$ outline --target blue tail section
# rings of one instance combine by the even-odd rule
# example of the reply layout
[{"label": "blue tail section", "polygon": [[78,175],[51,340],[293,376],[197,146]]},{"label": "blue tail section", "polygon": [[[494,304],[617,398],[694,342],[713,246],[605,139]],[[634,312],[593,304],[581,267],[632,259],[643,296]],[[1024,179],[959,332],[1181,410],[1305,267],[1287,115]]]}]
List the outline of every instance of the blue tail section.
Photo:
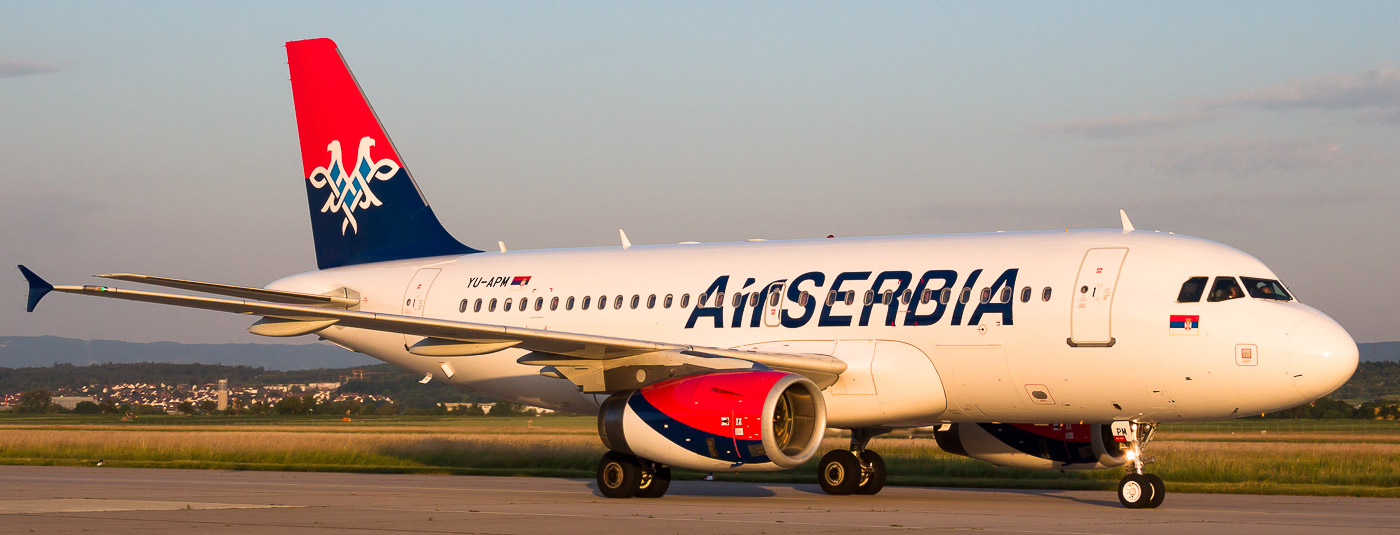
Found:
[{"label": "blue tail section", "polygon": [[54,289],[54,286],[43,279],[24,265],[18,265],[18,268],[28,283],[29,287],[26,308],[26,312],[33,312],[40,300]]},{"label": "blue tail section", "polygon": [[480,252],[452,238],[428,205],[333,42],[328,39],[287,42],[288,60],[318,265],[322,269],[364,263]]}]

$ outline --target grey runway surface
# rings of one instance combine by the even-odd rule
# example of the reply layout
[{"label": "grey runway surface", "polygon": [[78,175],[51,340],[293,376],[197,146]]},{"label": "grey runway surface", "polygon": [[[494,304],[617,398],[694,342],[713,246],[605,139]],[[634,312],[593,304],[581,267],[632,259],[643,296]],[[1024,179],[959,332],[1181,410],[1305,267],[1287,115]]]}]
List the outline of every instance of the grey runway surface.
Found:
[{"label": "grey runway surface", "polygon": [[536,478],[56,467],[0,466],[0,533],[197,533],[358,532],[635,534],[690,533],[854,533],[902,531],[973,530],[997,533],[1148,533],[1396,533],[1400,522],[1400,499],[1171,494],[1158,510],[1122,510],[1112,492],[937,489],[892,487],[875,496],[826,496],[814,485],[676,481],[663,499],[608,500],[597,494],[591,480]]}]

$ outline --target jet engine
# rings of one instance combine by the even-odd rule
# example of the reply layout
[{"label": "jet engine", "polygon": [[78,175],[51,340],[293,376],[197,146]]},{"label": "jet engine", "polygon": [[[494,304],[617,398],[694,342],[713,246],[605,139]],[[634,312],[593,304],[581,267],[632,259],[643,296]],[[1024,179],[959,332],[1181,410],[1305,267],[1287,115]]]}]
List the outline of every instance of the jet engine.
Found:
[{"label": "jet engine", "polygon": [[978,423],[953,423],[945,429],[935,430],[935,438],[940,448],[947,452],[989,462],[1001,466],[1048,470],[1088,470],[1116,467],[1125,464],[1127,451],[1114,436],[1109,424],[1082,424],[1060,425]]},{"label": "jet engine", "polygon": [[676,378],[610,396],[602,405],[598,421],[599,435],[607,448],[666,465],[699,470],[748,471],[773,471],[795,467],[810,459],[817,451],[826,426],[826,409],[820,391],[814,383],[802,376],[780,371],[737,371],[710,373]]}]

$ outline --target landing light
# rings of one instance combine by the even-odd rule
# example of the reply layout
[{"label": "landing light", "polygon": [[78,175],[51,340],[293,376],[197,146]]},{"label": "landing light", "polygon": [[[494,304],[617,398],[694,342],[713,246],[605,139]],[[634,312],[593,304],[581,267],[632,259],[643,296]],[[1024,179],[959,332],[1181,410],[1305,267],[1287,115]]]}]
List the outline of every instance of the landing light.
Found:
[{"label": "landing light", "polygon": [[1135,460],[1137,455],[1135,451],[1131,450],[1130,450],[1125,453],[1126,460],[1131,461]]}]

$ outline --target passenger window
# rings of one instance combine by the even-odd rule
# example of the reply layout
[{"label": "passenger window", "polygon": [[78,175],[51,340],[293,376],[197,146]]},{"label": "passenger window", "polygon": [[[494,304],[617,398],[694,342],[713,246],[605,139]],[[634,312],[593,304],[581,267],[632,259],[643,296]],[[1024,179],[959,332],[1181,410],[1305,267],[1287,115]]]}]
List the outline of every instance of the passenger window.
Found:
[{"label": "passenger window", "polygon": [[943,291],[938,292],[938,303],[942,305],[948,304],[948,299],[953,297],[953,288],[944,288]]},{"label": "passenger window", "polygon": [[1021,299],[1020,299],[1022,303],[1026,303],[1030,300],[1032,292],[1031,287],[1027,286],[1022,289],[1021,295]]},{"label": "passenger window", "polygon": [[682,296],[680,304],[680,308],[685,308],[689,307],[690,295],[687,293]]},{"label": "passenger window", "polygon": [[1244,297],[1244,293],[1233,276],[1217,276],[1207,299],[1210,302],[1219,302]]},{"label": "passenger window", "polygon": [[672,306],[674,298],[673,299],[673,294],[667,294],[663,300],[663,308],[669,309]]},{"label": "passenger window", "polygon": [[980,303],[988,303],[991,299],[992,292],[989,287],[984,287],[980,293]]},{"label": "passenger window", "polygon": [[480,312],[482,307],[483,301],[480,297],[474,301],[473,312]]},{"label": "passenger window", "polygon": [[550,310],[553,311],[557,310],[560,300],[558,296],[552,298],[550,305]]},{"label": "passenger window", "polygon": [[1183,283],[1178,295],[1177,302],[1182,303],[1194,303],[1199,302],[1204,293],[1209,277],[1199,276],[1197,277],[1192,277]]},{"label": "passenger window", "polygon": [[503,307],[503,311],[509,312],[512,308],[512,298],[507,298],[504,302]]},{"label": "passenger window", "polygon": [[960,293],[959,300],[960,303],[965,304],[970,300],[971,288],[965,286]]},{"label": "passenger window", "polygon": [[881,300],[881,304],[890,304],[894,302],[894,295],[892,290],[887,290],[882,293]]},{"label": "passenger window", "polygon": [[647,309],[652,309],[656,306],[657,297],[655,294],[650,294],[647,300]]},{"label": "passenger window", "polygon": [[768,305],[770,307],[778,306],[777,305],[781,297],[781,286],[774,286],[769,290]]},{"label": "passenger window", "polygon": [[1284,301],[1288,301],[1292,300],[1291,296],[1279,281],[1275,280],[1246,277],[1240,277],[1251,297],[1259,299],[1267,299]]},{"label": "passenger window", "polygon": [[757,307],[761,300],[761,294],[758,292],[752,292],[749,297],[749,307]]},{"label": "passenger window", "polygon": [[851,305],[854,303],[855,293],[857,293],[853,290],[844,291],[845,295],[844,301],[846,305]]},{"label": "passenger window", "polygon": [[468,305],[468,299],[462,299],[459,305],[459,313],[465,313],[465,311]]},{"label": "passenger window", "polygon": [[831,290],[833,291],[826,292],[826,306],[830,306],[836,304],[836,290]]},{"label": "passenger window", "polygon": [[911,289],[906,289],[902,295],[902,304],[908,305],[912,298],[913,290]]},{"label": "passenger window", "polygon": [[581,302],[581,310],[587,310],[591,303],[591,296],[584,296]]},{"label": "passenger window", "polygon": [[736,308],[740,307],[744,302],[747,296],[741,293],[736,292],[731,300],[732,302],[732,306]]},{"label": "passenger window", "polygon": [[571,311],[574,307],[575,299],[572,295],[566,299],[565,304],[565,311]]},{"label": "passenger window", "polygon": [[607,302],[608,299],[606,295],[601,295],[596,302],[596,306],[598,310],[605,310]]},{"label": "passenger window", "polygon": [[637,309],[640,303],[640,299],[639,295],[634,294],[630,301],[630,309]]},{"label": "passenger window", "polygon": [[1003,288],[1001,295],[1000,302],[1004,303],[1011,302],[1012,298],[1012,288],[1008,286]]},{"label": "passenger window", "polygon": [[617,295],[614,299],[614,309],[621,309],[623,305],[624,299],[624,295]]},{"label": "passenger window", "polygon": [[809,299],[809,294],[807,291],[803,291],[800,295],[798,304],[803,307],[807,306]]},{"label": "passenger window", "polygon": [[932,289],[925,288],[921,294],[920,299],[920,304],[925,304],[929,303],[932,299]]},{"label": "passenger window", "polygon": [[492,298],[489,303],[488,310],[488,312],[493,312],[496,310],[497,306],[497,300],[496,298]]},{"label": "passenger window", "polygon": [[1043,289],[1042,294],[1042,301],[1047,302],[1050,300],[1052,293],[1052,288],[1047,286]]},{"label": "passenger window", "polygon": [[870,290],[867,290],[864,297],[863,304],[868,306],[872,304],[874,300],[874,289]]},{"label": "passenger window", "polygon": [[543,297],[537,297],[535,302],[534,311],[541,311],[543,307]]},{"label": "passenger window", "polygon": [[714,297],[714,302],[716,306],[723,306],[724,302],[724,297],[725,293],[722,291],[717,291]]},{"label": "passenger window", "polygon": [[708,294],[702,293],[697,296],[697,307],[705,307],[708,299]]}]

